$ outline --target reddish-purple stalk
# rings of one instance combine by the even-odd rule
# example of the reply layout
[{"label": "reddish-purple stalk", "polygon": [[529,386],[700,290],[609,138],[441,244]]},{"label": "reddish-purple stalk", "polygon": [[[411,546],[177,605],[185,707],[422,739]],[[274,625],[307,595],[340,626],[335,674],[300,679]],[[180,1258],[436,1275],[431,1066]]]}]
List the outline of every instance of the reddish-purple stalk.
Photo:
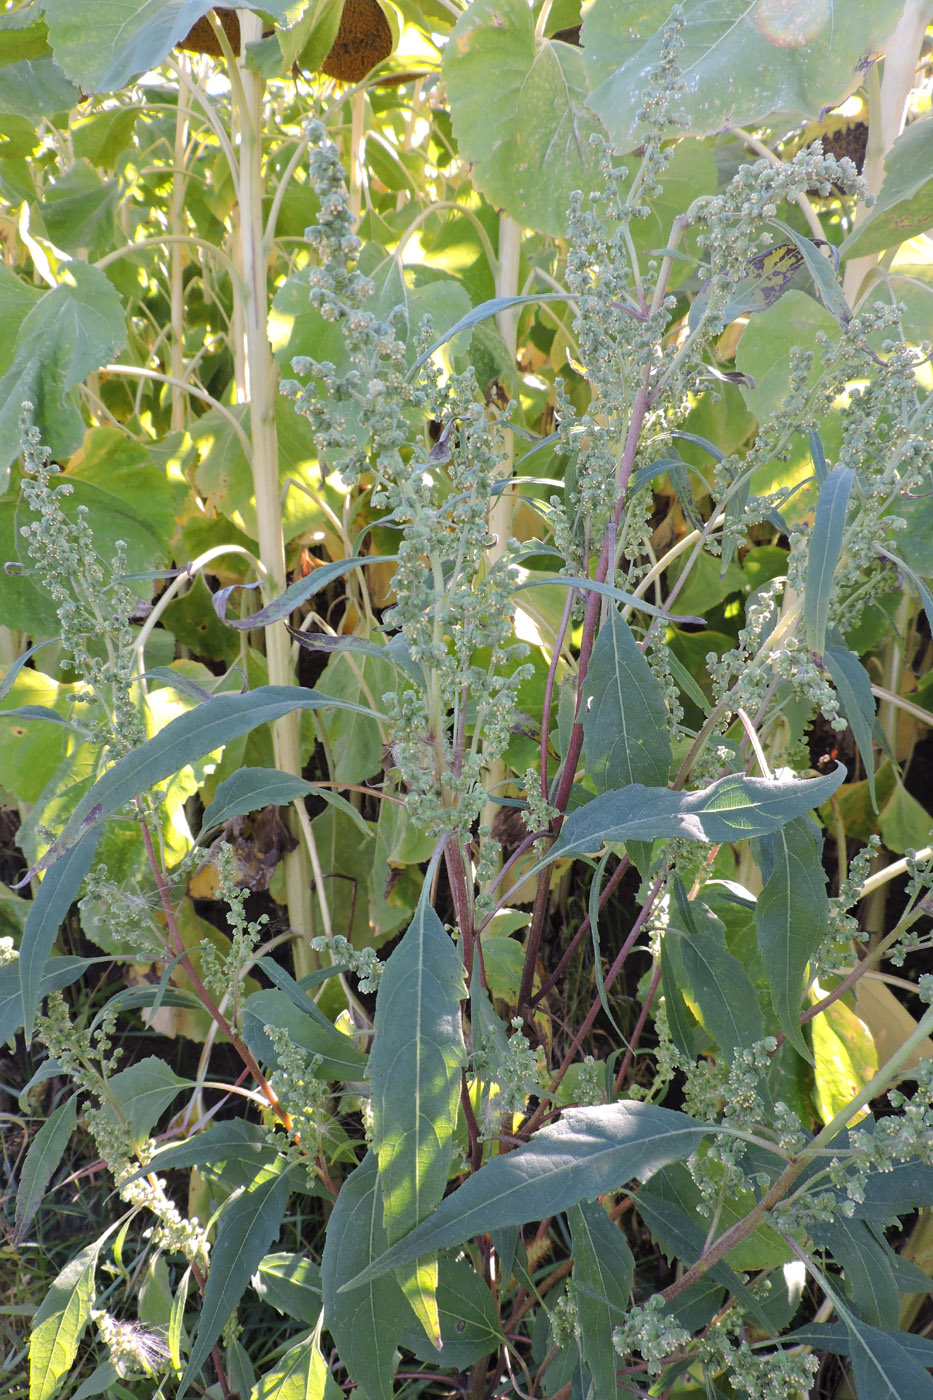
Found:
[{"label": "reddish-purple stalk", "polygon": [[[547,1112],[546,1106],[569,1069],[602,1007],[602,999],[597,995],[579,1028],[560,1066],[553,1076],[547,1093],[521,1130],[521,1138],[526,1141],[540,1126]],[[604,990],[608,990],[617,978],[628,955],[637,941],[663,885],[664,877],[663,873],[656,880],[626,939],[604,979]],[[648,1016],[643,1008],[643,1016]]]},{"label": "reddish-purple stalk", "polygon": [[[580,714],[584,682],[597,633],[602,601],[601,595],[594,591],[588,596],[585,608],[578,667],[575,715],[567,750],[553,801],[559,812],[550,824],[549,833],[553,840],[559,834],[581,755],[584,737]],[[614,568],[615,541],[625,508],[627,491],[634,466],[639,441],[650,402],[651,369],[648,365],[632,407],[631,418],[617,474],[617,501],[611,522],[603,541],[593,581],[604,583]],[[518,1001],[519,1012],[530,1006],[540,944],[547,912],[550,876],[546,868],[539,875],[528,938]],[[666,294],[670,266],[669,262],[664,266],[652,299],[651,312],[660,307]],[[550,666],[554,669],[556,648]]]},{"label": "reddish-purple stalk", "polygon": [[[561,978],[580,944],[590,930],[591,922],[589,913],[587,913],[562,956],[556,967],[547,980],[531,998],[531,1008],[536,1008]],[[629,856],[622,856],[599,896],[599,910],[603,909],[630,866]]]},{"label": "reddish-purple stalk", "polygon": [[266,1079],[254,1057],[219,1009],[196,972],[179,931],[170,897],[170,888],[156,855],[147,822],[143,818],[140,823],[147,857],[159,895],[170,943],[204,1008],[228,1039],[259,1087],[273,1112],[287,1130],[291,1128],[291,1119]]}]

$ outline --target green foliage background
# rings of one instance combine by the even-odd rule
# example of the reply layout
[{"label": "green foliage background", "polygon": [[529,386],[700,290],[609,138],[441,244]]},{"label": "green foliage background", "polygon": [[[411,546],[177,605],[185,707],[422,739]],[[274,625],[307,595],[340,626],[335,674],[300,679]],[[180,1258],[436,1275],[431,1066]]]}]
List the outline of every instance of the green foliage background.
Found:
[{"label": "green foliage background", "polygon": [[[928,777],[933,558],[930,475],[931,125],[924,4],[860,0],[840,6],[611,0],[367,6],[300,0],[217,14],[202,0],[10,2],[0,12],[0,698],[0,783],[5,823],[0,978],[5,1184],[0,1329],[11,1396],[338,1396],[888,1396],[933,1394],[927,1211],[933,1201]],[[351,83],[330,79],[338,34],[360,47],[388,22],[393,51]]]}]

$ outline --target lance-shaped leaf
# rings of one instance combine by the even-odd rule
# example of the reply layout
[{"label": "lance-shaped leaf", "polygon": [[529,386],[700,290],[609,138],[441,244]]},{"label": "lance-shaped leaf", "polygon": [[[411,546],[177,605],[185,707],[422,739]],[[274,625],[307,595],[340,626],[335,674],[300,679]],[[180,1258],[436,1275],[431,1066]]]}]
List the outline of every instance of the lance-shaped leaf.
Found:
[{"label": "lance-shaped leaf", "polygon": [[901,1333],[878,1329],[846,1314],[846,1319],[853,1370],[859,1400],[923,1400],[933,1400],[933,1379]]},{"label": "lance-shaped leaf", "polygon": [[801,817],[791,822],[769,839],[763,850],[770,868],[756,907],[757,934],[775,1011],[782,1029],[789,1040],[807,1060],[811,1057],[800,1028],[800,1005],[807,965],[825,938],[827,930],[828,904],[825,879],[814,829],[809,821]]},{"label": "lance-shaped leaf", "polygon": [[31,904],[24,929],[18,964],[22,1019],[27,1042],[31,1039],[36,1010],[41,998],[48,957],[59,929],[93,860],[99,837],[99,828],[87,833],[44,877]]},{"label": "lance-shaped leaf", "polygon": [[[20,979],[19,958],[0,967],[0,1044],[10,1040],[23,1025],[24,1021]],[[41,974],[36,1003],[51,992],[76,981],[90,964],[91,960],[69,956],[51,958],[47,961]]]},{"label": "lance-shaped leaf", "polygon": [[439,1205],[431,1216],[343,1287],[354,1289],[429,1252],[459,1244],[473,1235],[543,1218],[620,1187],[633,1178],[644,1180],[668,1162],[689,1156],[710,1128],[682,1114],[639,1101],[625,1101],[614,1104],[566,1111],[561,1121],[536,1133],[529,1143],[506,1155],[493,1158]]},{"label": "lance-shaped leaf", "polygon": [[98,1254],[104,1239],[99,1239],[87,1247],[60,1272],[34,1316],[30,1340],[30,1400],[51,1400],[59,1391],[61,1382],[73,1364],[81,1337],[88,1322],[95,1296],[94,1277]]},{"label": "lance-shaped leaf", "polygon": [[387,961],[380,983],[374,1022],[375,1036],[370,1056],[373,1120],[373,1146],[377,1156],[387,1238],[392,1244],[420,1223],[443,1196],[452,1158],[460,1088],[460,1072],[466,1058],[459,1007],[465,995],[463,965],[456,948],[427,899],[428,883],[406,934]]},{"label": "lance-shaped leaf", "polygon": [[726,947],[721,922],[704,906],[690,906],[695,916],[687,928],[677,928],[678,912],[672,908],[671,926],[666,937],[674,936],[678,939],[687,986],[700,1011],[704,1027],[713,1038],[725,1057],[731,1060],[736,1050],[760,1039],[763,1033],[763,1020],[755,991],[743,965]]},{"label": "lance-shaped leaf", "polygon": [[829,645],[824,652],[824,663],[833,681],[842,713],[850,725],[865,769],[873,808],[877,811],[872,733],[875,716],[875,706],[870,677],[858,657],[844,645]]},{"label": "lance-shaped leaf", "polygon": [[712,843],[733,842],[776,832],[788,822],[828,800],[846,778],[845,766],[837,763],[834,772],[823,777],[801,780],[790,776],[768,779],[729,775],[696,792],[687,793],[636,785],[603,794],[567,817],[559,837],[537,869],[558,858],[599,850],[605,842],[683,838]]},{"label": "lance-shaped leaf", "polygon": [[[391,1245],[425,1219],[444,1194],[453,1154],[462,1067],[466,1059],[459,1007],[465,994],[462,960],[428,900],[430,874],[411,925],[386,964],[379,988],[374,1024],[375,1037],[370,1057],[373,1117],[373,1146],[377,1156],[387,1239]],[[434,1302],[436,1275],[433,1267],[419,1280],[409,1275],[404,1282],[405,1292],[435,1343],[440,1344],[439,1320]]]},{"label": "lance-shaped leaf", "polygon": [[671,762],[670,732],[662,687],[635,641],[630,628],[616,608],[611,608],[594,644],[583,690],[583,726],[586,746],[587,770],[599,794],[637,782],[649,786],[666,786]]},{"label": "lance-shaped leaf", "polygon": [[397,556],[387,556],[360,556],[334,561],[315,569],[293,583],[277,598],[245,618],[232,619],[227,616],[227,601],[235,591],[247,585],[235,584],[222,588],[212,595],[212,605],[219,618],[228,626],[241,630],[253,630],[286,619],[301,605],[337,579],[362,566],[396,562]]},{"label": "lance-shaped leaf", "polygon": [[344,1182],[328,1223],[321,1266],[325,1321],[342,1362],[352,1379],[365,1386],[367,1400],[392,1400],[397,1344],[405,1329],[411,1326],[412,1313],[400,1288],[391,1275],[379,1277],[350,1292],[341,1292],[343,1283],[363,1270],[387,1248],[377,1161],[372,1151]]},{"label": "lance-shaped leaf", "polygon": [[612,1330],[619,1325],[628,1309],[635,1265],[634,1258],[621,1230],[597,1203],[584,1202],[569,1209],[568,1216],[573,1246],[573,1278],[577,1309],[581,1358],[589,1368],[597,1394],[608,1399],[617,1393],[616,1368],[620,1361],[612,1345]]},{"label": "lance-shaped leaf", "polygon": [[119,759],[78,802],[62,832],[30,875],[59,860],[89,826],[99,823],[144,790],[148,790],[187,765],[260,725],[273,722],[294,709],[315,709],[325,706],[339,706],[372,715],[369,708],[323,695],[313,689],[285,686],[264,686],[246,693],[220,695],[171,721],[158,734]]},{"label": "lance-shaped leaf", "polygon": [[810,537],[804,595],[804,610],[808,648],[819,657],[823,655],[835,571],[841,553],[847,510],[854,474],[850,468],[837,467],[828,474],[820,489],[813,529]]},{"label": "lance-shaped leaf", "polygon": [[187,1366],[178,1390],[180,1400],[195,1380],[250,1279],[279,1232],[293,1182],[295,1167],[280,1160],[273,1169],[263,1168],[251,1186],[228,1201],[220,1214],[216,1240],[211,1251],[211,1265],[198,1324]]},{"label": "lance-shaped leaf", "polygon": [[17,1193],[13,1240],[14,1245],[21,1243],[39,1206],[51,1175],[58,1167],[77,1122],[77,1095],[73,1094],[57,1108],[42,1126],[30,1146],[23,1164]]},{"label": "lance-shaped leaf", "polygon": [[262,768],[242,768],[219,785],[213,801],[205,811],[202,823],[202,834],[238,815],[253,812],[271,804],[283,805],[312,793],[346,814],[354,822],[364,839],[371,839],[372,831],[355,807],[338,793],[281,770]]}]

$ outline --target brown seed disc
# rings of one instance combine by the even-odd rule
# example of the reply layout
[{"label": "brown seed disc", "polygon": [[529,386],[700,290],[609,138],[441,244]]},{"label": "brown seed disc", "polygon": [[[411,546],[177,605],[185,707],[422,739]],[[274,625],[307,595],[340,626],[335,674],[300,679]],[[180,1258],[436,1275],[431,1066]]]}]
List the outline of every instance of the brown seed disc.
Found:
[{"label": "brown seed disc", "polygon": [[[203,16],[194,25],[186,36],[178,43],[177,47],[186,51],[218,57],[222,57],[222,50],[215,33],[207,17]],[[217,7],[214,12],[221,24],[235,54],[240,52],[240,31],[238,17],[235,9]]]},{"label": "brown seed disc", "polygon": [[335,42],[321,65],[321,71],[328,76],[350,83],[359,82],[392,52],[392,33],[385,15],[377,0],[346,0]]},{"label": "brown seed disc", "polygon": [[834,156],[838,161],[846,157],[851,158],[860,174],[863,168],[869,128],[865,122],[855,121],[842,126],[826,131],[821,137],[825,154]]}]

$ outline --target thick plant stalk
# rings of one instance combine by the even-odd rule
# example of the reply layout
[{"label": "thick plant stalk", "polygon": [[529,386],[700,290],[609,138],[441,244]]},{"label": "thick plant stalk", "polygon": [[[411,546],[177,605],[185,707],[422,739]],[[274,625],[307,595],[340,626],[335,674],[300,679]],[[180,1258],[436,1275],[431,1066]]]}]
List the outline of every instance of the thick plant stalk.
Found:
[{"label": "thick plant stalk", "polygon": [[[173,238],[170,248],[170,303],[171,309],[170,374],[176,382],[171,385],[171,426],[173,432],[182,431],[185,426],[187,413],[187,395],[181,386],[185,375],[184,346],[184,283],[183,279],[186,250],[181,240],[186,233],[185,203],[188,181],[185,166],[185,155],[188,137],[188,115],[190,107],[190,95],[186,85],[180,84],[178,89],[174,151],[174,170],[170,209],[170,227]],[[187,62],[183,54],[179,62]]]},{"label": "thick plant stalk", "polygon": [[[502,212],[499,223],[498,262],[496,270],[496,297],[513,297],[517,295],[522,231],[520,226],[506,214]],[[506,552],[511,531],[513,503],[508,492],[502,492],[495,497],[490,510],[489,521],[492,543],[487,553],[489,568],[493,567]],[[517,350],[518,307],[510,307],[497,313],[496,322],[509,354],[510,362],[514,368]],[[486,789],[490,794],[501,795],[506,770],[503,760],[495,759],[486,770]],[[514,437],[510,430],[503,432],[504,455],[499,474],[504,479],[512,474],[514,456]],[[494,799],[485,804],[481,817],[481,823],[491,827],[500,808]]]},{"label": "thick plant stalk", "polygon": [[[885,156],[903,128],[908,99],[916,77],[916,67],[927,26],[933,19],[933,0],[907,0],[897,26],[886,48],[883,77],[879,80],[875,68],[869,72],[866,84],[869,97],[869,138],[863,174],[872,193],[877,194],[883,181]],[[854,305],[866,274],[878,263],[876,254],[848,260],[844,276],[844,292],[850,305]],[[855,215],[856,225],[867,212],[864,208]]]},{"label": "thick plant stalk", "polygon": [[[263,590],[269,600],[285,589],[285,564],[278,468],[278,447],[275,417],[276,373],[266,329],[267,309],[266,266],[262,213],[263,183],[261,161],[263,79],[241,59],[233,100],[240,89],[239,132],[240,251],[242,262],[242,312],[252,448],[252,466],[260,558],[267,572]],[[316,965],[308,943],[315,930],[309,866],[304,846],[300,844],[285,860],[289,925],[303,935],[295,944],[295,967],[300,978]],[[302,768],[297,711],[277,721],[272,730],[276,767],[299,776]],[[289,658],[290,644],[284,626],[272,625],[265,632],[269,684],[288,685],[295,681]],[[242,46],[261,37],[261,20],[257,15],[240,12]]]}]

